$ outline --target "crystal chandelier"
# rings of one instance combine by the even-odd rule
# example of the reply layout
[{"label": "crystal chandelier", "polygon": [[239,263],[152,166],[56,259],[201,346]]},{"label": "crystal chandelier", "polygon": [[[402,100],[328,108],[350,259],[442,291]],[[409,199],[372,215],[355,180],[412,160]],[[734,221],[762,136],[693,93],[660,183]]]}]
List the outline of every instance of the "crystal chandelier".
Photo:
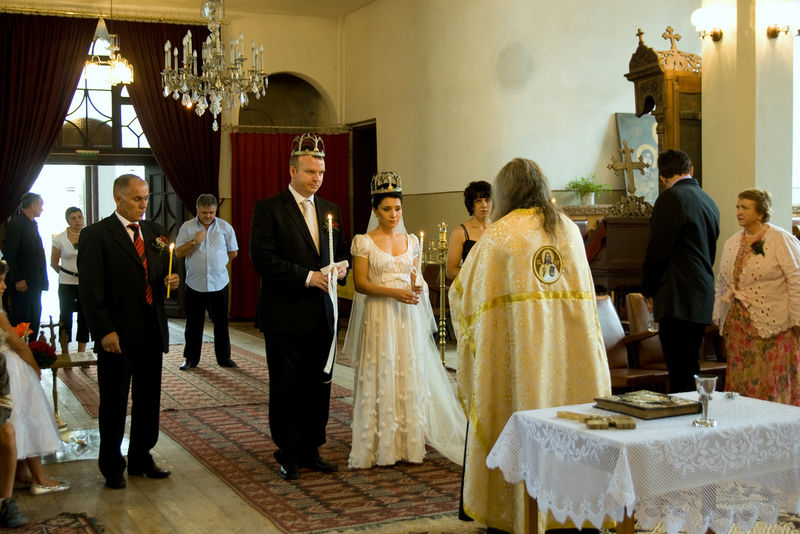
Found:
[{"label": "crystal chandelier", "polygon": [[191,30],[183,38],[182,54],[179,60],[178,46],[173,47],[168,40],[164,46],[164,59],[165,67],[162,73],[163,95],[167,97],[172,96],[189,110],[193,105],[198,116],[202,116],[208,108],[213,115],[213,130],[218,131],[217,118],[224,106],[227,113],[239,105],[248,105],[248,93],[252,91],[257,99],[265,95],[268,84],[267,74],[263,72],[263,45],[257,48],[251,40],[252,67],[248,70],[244,69],[244,38],[243,33],[229,43],[229,65],[226,61],[225,46],[220,37],[220,21],[223,16],[223,0],[203,0],[202,9],[210,34],[202,45],[202,71],[199,76],[197,53],[193,48]]},{"label": "crystal chandelier", "polygon": [[[109,44],[109,59],[106,61],[100,59],[97,55],[93,55],[86,63],[87,70],[99,67],[109,67],[108,72],[108,82],[111,86],[115,86],[121,83],[126,84],[133,83],[134,79],[133,69],[129,62],[119,54],[119,37],[115,34],[109,34],[106,25],[105,21],[101,16],[96,33],[97,38],[107,40]],[[109,20],[113,19],[113,0],[112,0]]]}]

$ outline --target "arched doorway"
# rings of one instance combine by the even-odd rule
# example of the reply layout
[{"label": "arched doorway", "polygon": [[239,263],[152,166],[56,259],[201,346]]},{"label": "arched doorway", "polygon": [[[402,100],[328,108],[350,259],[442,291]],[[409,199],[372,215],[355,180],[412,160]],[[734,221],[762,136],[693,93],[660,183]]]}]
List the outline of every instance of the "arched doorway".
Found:
[{"label": "arched doorway", "polygon": [[323,127],[336,125],[336,115],[332,105],[327,98],[309,82],[295,75],[287,73],[277,73],[269,75],[269,86],[265,96],[257,100],[251,97],[247,106],[241,108],[239,114],[239,128],[245,128],[249,126],[304,127]]}]

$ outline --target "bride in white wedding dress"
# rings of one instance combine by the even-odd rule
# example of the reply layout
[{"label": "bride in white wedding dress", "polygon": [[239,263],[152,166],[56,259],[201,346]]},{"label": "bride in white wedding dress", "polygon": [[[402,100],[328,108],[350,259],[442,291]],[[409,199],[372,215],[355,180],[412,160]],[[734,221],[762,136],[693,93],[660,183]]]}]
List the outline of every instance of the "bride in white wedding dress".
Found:
[{"label": "bride in white wedding dress", "polygon": [[351,451],[348,464],[352,468],[368,468],[377,465],[391,465],[399,461],[423,462],[426,442],[459,466],[463,460],[466,419],[455,393],[454,383],[441,363],[432,334],[434,321],[424,282],[419,274],[420,246],[416,236],[405,232],[402,223],[402,195],[399,177],[395,173],[385,172],[373,178],[373,219],[378,223],[372,231],[354,237],[351,249],[356,292],[366,296],[354,303],[343,352],[351,354],[356,364],[356,370]]}]

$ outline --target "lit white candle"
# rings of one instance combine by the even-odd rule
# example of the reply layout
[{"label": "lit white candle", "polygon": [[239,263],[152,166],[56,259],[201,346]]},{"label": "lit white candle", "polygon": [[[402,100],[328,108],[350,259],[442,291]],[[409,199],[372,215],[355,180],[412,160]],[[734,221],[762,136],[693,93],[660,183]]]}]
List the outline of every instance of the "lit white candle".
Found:
[{"label": "lit white candle", "polygon": [[335,263],[334,258],[333,232],[333,222],[332,215],[328,213],[327,217],[328,221],[328,228],[329,248],[329,252],[330,264]]},{"label": "lit white candle", "polygon": [[420,257],[421,259],[424,253],[424,231],[420,231]]},{"label": "lit white candle", "polygon": [[[175,242],[169,244],[169,259],[168,276],[168,280],[172,273],[173,254],[175,246]],[[167,286],[166,298],[170,298],[170,285],[168,281]]]}]

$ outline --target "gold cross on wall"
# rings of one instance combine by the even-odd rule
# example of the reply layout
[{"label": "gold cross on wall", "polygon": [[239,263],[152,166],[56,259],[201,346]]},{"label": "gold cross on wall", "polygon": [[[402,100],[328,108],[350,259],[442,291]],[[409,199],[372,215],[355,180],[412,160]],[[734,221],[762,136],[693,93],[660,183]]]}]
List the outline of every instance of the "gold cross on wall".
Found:
[{"label": "gold cross on wall", "polygon": [[635,170],[639,170],[643,176],[646,168],[650,167],[650,163],[645,163],[640,155],[638,161],[633,161],[632,158],[633,149],[628,146],[627,141],[623,141],[623,148],[618,149],[621,155],[621,160],[617,161],[614,155],[612,158],[612,163],[607,166],[608,169],[615,171],[618,176],[621,170],[622,174],[627,186],[626,189],[631,193],[635,191],[635,184],[633,181],[633,175]]},{"label": "gold cross on wall", "polygon": [[678,41],[682,38],[680,34],[676,34],[671,26],[668,26],[666,30],[661,36],[666,40],[670,40],[671,44],[671,49],[677,50],[676,41]]}]

